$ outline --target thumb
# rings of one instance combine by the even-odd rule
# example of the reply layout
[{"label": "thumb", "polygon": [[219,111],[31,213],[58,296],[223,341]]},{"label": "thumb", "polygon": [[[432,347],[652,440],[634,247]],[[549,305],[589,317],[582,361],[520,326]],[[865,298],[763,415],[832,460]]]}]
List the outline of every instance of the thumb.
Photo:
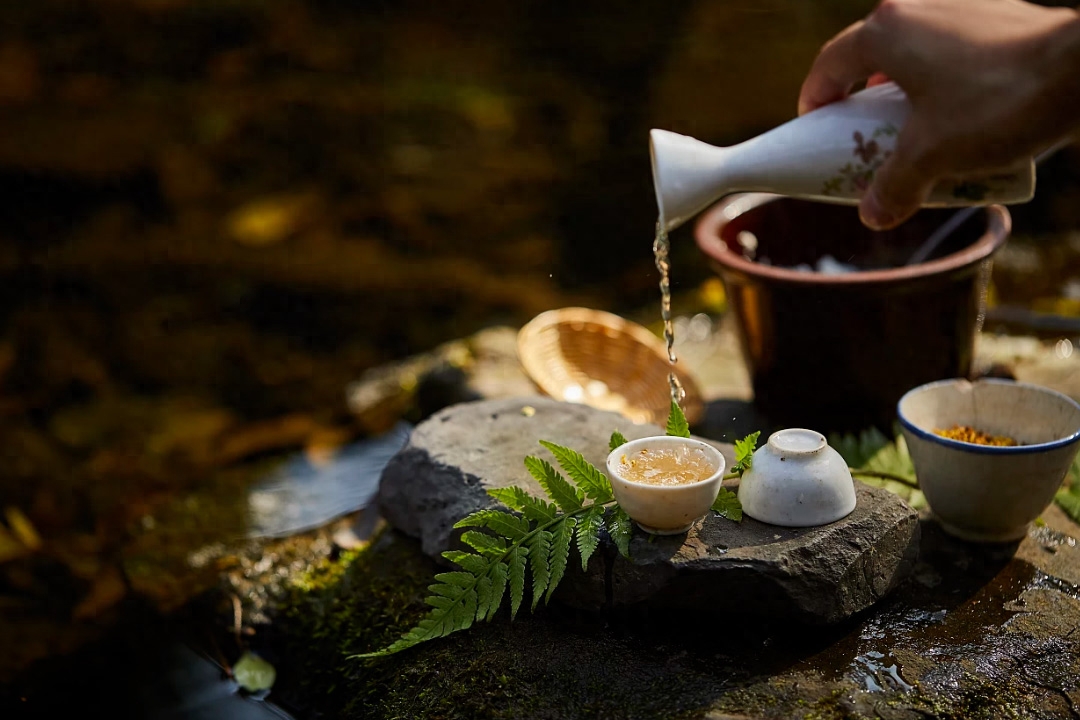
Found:
[{"label": "thumb", "polygon": [[862,197],[859,207],[860,218],[865,225],[874,230],[888,230],[902,223],[917,211],[929,194],[936,179],[925,171],[925,163],[918,162],[918,156],[911,148],[911,135],[901,132],[895,149],[877,170],[869,187]]}]

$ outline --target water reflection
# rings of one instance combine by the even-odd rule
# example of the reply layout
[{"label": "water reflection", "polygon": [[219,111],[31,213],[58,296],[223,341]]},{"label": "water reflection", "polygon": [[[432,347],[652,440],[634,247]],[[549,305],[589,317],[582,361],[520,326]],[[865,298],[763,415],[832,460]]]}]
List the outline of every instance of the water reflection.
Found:
[{"label": "water reflection", "polygon": [[301,453],[275,470],[266,478],[256,481],[249,490],[247,538],[282,537],[318,527],[346,514],[361,510],[370,504],[378,490],[378,483],[382,470],[390,459],[406,442],[411,428],[408,423],[400,422],[383,435],[356,443],[336,451],[331,457],[320,459]]}]

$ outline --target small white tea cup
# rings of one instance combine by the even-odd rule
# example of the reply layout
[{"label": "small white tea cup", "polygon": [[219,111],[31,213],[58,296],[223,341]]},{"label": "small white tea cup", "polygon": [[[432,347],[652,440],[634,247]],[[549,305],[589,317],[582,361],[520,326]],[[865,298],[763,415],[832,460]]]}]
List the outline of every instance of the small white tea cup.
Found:
[{"label": "small white tea cup", "polygon": [[[648,437],[628,442],[610,453],[606,465],[615,499],[637,525],[650,534],[671,535],[685,532],[700,518],[708,513],[719,492],[726,465],[725,458],[718,449],[707,443],[693,439],[667,435]],[[645,450],[681,447],[701,450],[714,469],[712,474],[698,482],[675,485],[650,484],[629,480],[619,475],[623,457],[632,459]]]},{"label": "small white tea cup", "polygon": [[742,475],[738,496],[744,513],[760,522],[787,527],[806,527],[824,525],[840,519],[851,513],[856,505],[854,482],[846,463],[837,451],[830,447],[822,434],[812,430],[791,428],[774,432],[765,444],[754,453],[751,467]]}]

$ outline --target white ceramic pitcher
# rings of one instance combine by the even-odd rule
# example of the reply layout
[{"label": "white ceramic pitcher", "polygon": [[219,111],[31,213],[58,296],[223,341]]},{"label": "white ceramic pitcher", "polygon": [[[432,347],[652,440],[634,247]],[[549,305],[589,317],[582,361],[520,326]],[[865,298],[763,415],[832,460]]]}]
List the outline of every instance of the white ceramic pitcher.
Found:
[{"label": "white ceramic pitcher", "polygon": [[[906,94],[893,83],[885,83],[865,90],[801,116],[759,136],[731,147],[719,148],[677,133],[653,129],[650,134],[653,177],[662,226],[669,232],[723,196],[737,192],[765,192],[840,204],[856,205],[878,167],[893,150],[898,133],[911,111]],[[1014,171],[939,182],[924,205],[928,207],[958,207],[976,205],[1022,203],[1031,199],[1036,184],[1033,160]]]}]

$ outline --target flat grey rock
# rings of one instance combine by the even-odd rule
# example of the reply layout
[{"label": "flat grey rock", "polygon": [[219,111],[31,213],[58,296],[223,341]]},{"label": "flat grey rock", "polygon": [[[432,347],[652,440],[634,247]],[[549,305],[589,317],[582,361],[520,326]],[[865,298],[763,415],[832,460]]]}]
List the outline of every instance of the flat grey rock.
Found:
[{"label": "flat grey rock", "polygon": [[[910,570],[918,553],[918,515],[894,494],[857,483],[857,509],[847,517],[830,525],[813,528],[780,528],[746,518],[739,524],[710,513],[685,535],[651,538],[638,530],[631,544],[629,561],[616,554],[610,545],[595,555],[585,573],[573,561],[555,597],[571,606],[594,609],[607,605],[663,607],[758,613],[801,622],[834,623],[866,608],[887,594]],[[390,461],[382,477],[379,496],[380,512],[394,527],[420,539],[424,553],[434,557],[457,545],[453,524],[472,511],[496,504],[485,491],[490,488],[518,485],[542,497],[544,492],[523,467],[526,454],[553,459],[537,442],[542,439],[575,448],[597,467],[603,468],[611,432],[617,429],[630,439],[663,433],[656,425],[635,425],[616,414],[540,397],[472,402],[446,408],[415,428],[408,444]],[[717,443],[731,462],[731,447]]]}]

